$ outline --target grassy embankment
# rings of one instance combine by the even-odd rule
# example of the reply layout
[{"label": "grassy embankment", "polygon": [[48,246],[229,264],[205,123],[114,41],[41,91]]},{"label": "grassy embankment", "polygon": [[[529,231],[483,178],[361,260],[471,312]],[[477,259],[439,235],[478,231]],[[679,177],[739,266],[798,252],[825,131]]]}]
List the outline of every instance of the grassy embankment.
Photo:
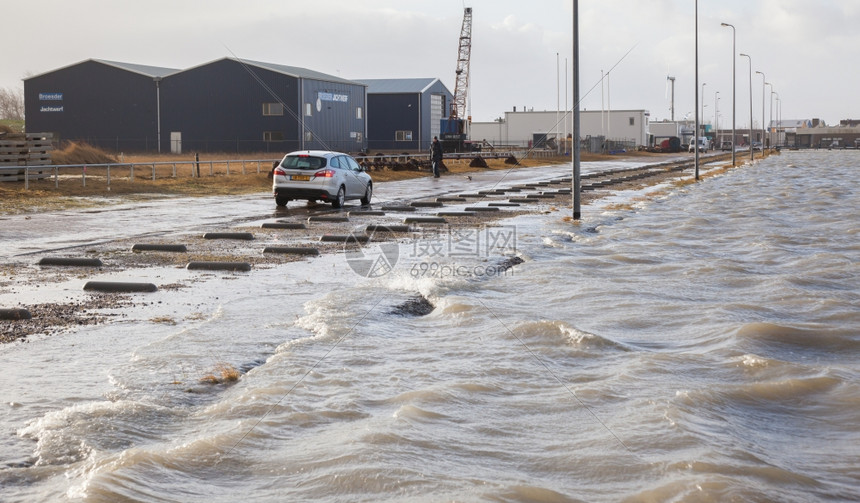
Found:
[{"label": "grassy embankment", "polygon": [[0,119],[0,132],[7,132],[5,131],[20,133],[24,132],[25,128],[25,121],[21,120],[5,119]]}]

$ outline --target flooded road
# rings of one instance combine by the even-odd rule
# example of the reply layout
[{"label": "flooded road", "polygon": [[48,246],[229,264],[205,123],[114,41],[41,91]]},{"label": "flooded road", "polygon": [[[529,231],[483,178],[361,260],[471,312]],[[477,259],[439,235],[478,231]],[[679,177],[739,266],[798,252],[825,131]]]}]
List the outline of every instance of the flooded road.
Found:
[{"label": "flooded road", "polygon": [[[202,501],[850,501],[860,492],[860,233],[855,219],[860,203],[860,152],[785,152],[687,187],[668,187],[662,195],[622,192],[583,208],[583,222],[568,222],[569,208],[554,208],[500,220],[487,228],[418,234],[380,251],[393,267],[378,274],[357,274],[355,257],[338,253],[243,273],[202,273],[169,268],[134,271],[142,277],[190,278],[184,288],[139,295],[117,321],[1,347],[0,483],[3,501]],[[2,221],[3,257],[135,234],[178,233],[278,216],[270,197],[254,196],[174,203],[146,202],[133,211],[105,211],[94,224],[58,233],[59,224],[27,239],[14,238],[18,219]],[[375,194],[390,201],[488,188],[498,181],[450,179],[442,190],[430,180],[381,184]],[[424,299],[433,307],[426,315],[402,308]],[[239,379],[213,384],[227,369],[237,369]],[[542,170],[546,178],[563,175],[569,167]],[[177,206],[189,219],[176,223]]]},{"label": "flooded road", "polygon": [[[104,206],[85,210],[61,212],[32,213],[25,216],[0,216],[0,259],[53,250],[60,250],[124,238],[175,235],[240,224],[253,220],[288,217],[305,218],[309,215],[334,212],[329,205],[317,204],[305,206],[303,202],[292,202],[287,209],[275,207],[270,191],[245,196],[177,198],[166,201],[158,198],[146,199],[126,204],[113,204],[106,200]],[[467,176],[453,175],[442,180],[424,178],[379,184],[378,190],[373,199],[374,205],[415,200],[491,189],[501,185],[510,186],[519,183],[542,181],[570,173],[570,166],[554,166],[544,168],[478,172]],[[637,167],[646,163],[631,161],[627,162],[601,162],[585,163],[582,174],[597,172],[613,167]],[[349,202],[343,211],[359,209],[356,203]]]}]

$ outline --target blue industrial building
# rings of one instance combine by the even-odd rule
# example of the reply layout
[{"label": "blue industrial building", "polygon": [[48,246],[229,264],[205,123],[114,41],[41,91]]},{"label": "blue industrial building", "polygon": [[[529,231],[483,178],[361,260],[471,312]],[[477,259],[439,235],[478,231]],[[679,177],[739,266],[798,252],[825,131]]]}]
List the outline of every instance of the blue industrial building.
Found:
[{"label": "blue industrial building", "polygon": [[221,152],[284,152],[301,149],[324,149],[351,152],[364,150],[366,146],[366,85],[306,69],[274,64],[225,58],[185,70],[179,70],[97,60],[90,60],[25,79],[25,107],[27,130],[31,132],[53,132],[58,139],[85,141],[95,146],[116,151],[167,152],[198,151]]},{"label": "blue industrial building", "polygon": [[162,81],[162,140],[169,140],[173,152],[180,142],[183,150],[203,151],[280,152],[309,149],[335,150],[349,153],[365,149],[366,125],[365,85],[303,68],[229,58],[225,58],[172,74]]},{"label": "blue industrial building", "polygon": [[410,79],[359,79],[357,82],[367,85],[368,110],[367,115],[367,132],[368,148],[371,152],[382,151],[427,151],[434,136],[439,136],[441,119],[447,118],[449,106],[454,96],[438,78],[412,78]]},{"label": "blue industrial building", "polygon": [[28,132],[53,132],[55,140],[78,140],[113,151],[151,151],[157,149],[159,80],[180,70],[94,59],[85,61],[28,78],[24,82],[26,127]]}]

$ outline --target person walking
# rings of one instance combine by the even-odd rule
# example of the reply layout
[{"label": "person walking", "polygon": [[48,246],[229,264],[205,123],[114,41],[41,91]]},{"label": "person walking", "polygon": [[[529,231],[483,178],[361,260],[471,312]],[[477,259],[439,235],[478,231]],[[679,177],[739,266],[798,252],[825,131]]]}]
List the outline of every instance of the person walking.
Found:
[{"label": "person walking", "polygon": [[440,165],[442,161],[443,155],[441,143],[439,141],[437,136],[435,136],[431,145],[431,158],[433,174],[434,178],[440,178]]}]

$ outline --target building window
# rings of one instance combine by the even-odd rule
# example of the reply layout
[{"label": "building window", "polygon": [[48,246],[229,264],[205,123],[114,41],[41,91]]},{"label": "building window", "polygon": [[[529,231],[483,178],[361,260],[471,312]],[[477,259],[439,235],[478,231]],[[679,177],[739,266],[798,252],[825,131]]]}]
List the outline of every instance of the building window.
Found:
[{"label": "building window", "polygon": [[283,132],[279,131],[263,131],[263,141],[268,142],[283,141],[284,137]]},{"label": "building window", "polygon": [[362,119],[362,113],[363,115],[362,108],[360,107],[356,107],[356,119],[358,119],[358,120]]},{"label": "building window", "polygon": [[396,131],[395,138],[396,141],[412,141],[412,131]]},{"label": "building window", "polygon": [[357,143],[361,143],[363,138],[363,136],[361,132],[356,132],[355,137]]},{"label": "building window", "polygon": [[263,116],[283,116],[284,114],[283,103],[262,103],[263,111]]},{"label": "building window", "polygon": [[312,116],[312,104],[310,103],[305,103],[305,116]]},{"label": "building window", "polygon": [[629,120],[629,124],[630,126],[634,126],[635,124],[635,119],[634,117],[630,117]]},{"label": "building window", "polygon": [[304,140],[310,142],[308,141],[313,141],[313,135],[311,131],[305,131],[304,136]]}]

